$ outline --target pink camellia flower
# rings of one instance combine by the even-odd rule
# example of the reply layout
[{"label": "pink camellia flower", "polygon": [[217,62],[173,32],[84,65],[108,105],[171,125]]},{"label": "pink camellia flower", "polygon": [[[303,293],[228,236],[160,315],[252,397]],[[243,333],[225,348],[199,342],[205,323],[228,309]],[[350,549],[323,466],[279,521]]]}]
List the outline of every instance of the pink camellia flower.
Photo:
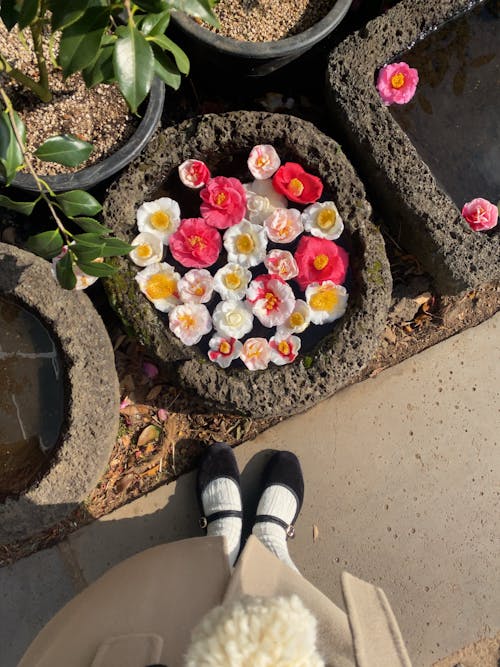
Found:
[{"label": "pink camellia flower", "polygon": [[233,360],[239,358],[241,350],[243,346],[239,340],[231,337],[225,337],[216,335],[211,338],[209,342],[210,351],[207,353],[210,360],[216,363],[222,368],[227,368]]},{"label": "pink camellia flower", "polygon": [[247,290],[247,300],[251,305],[252,311],[262,324],[267,327],[277,326],[284,323],[294,309],[295,301],[295,297],[291,288],[280,276],[273,274],[267,274],[256,277],[250,284]]},{"label": "pink camellia flower", "polygon": [[267,255],[264,261],[265,266],[269,273],[278,275],[281,278],[287,282],[298,275],[298,266],[292,254],[288,251],[276,249],[272,249]]},{"label": "pink camellia flower", "polygon": [[410,101],[414,96],[419,79],[418,71],[404,62],[390,64],[383,67],[379,72],[376,86],[379,93],[384,104],[388,106],[394,103],[399,104],[404,104]]},{"label": "pink camellia flower", "polygon": [[185,345],[189,346],[197,344],[203,336],[211,331],[212,327],[212,322],[209,311],[205,305],[188,303],[174,307],[169,314],[169,328]]},{"label": "pink camellia flower", "polygon": [[205,303],[209,302],[212,296],[214,285],[212,276],[208,270],[204,269],[193,269],[185,273],[178,283],[178,290],[180,299],[186,303]]},{"label": "pink camellia flower", "polygon": [[181,182],[186,186],[194,189],[198,189],[206,185],[210,178],[210,172],[206,164],[200,160],[190,159],[184,162],[178,167],[178,171]]},{"label": "pink camellia flower", "polygon": [[143,371],[147,378],[151,380],[155,378],[159,373],[158,367],[152,363],[150,362],[144,361],[142,367]]},{"label": "pink camellia flower", "polygon": [[170,237],[169,242],[170,251],[175,259],[183,265],[187,267],[204,268],[210,266],[215,263],[218,258],[222,245],[222,240],[220,235],[217,230],[210,226],[202,218],[189,218],[182,221],[177,231]]},{"label": "pink camellia flower", "polygon": [[271,348],[268,342],[265,338],[250,338],[244,342],[244,343],[239,356],[249,370],[266,370],[271,359]]},{"label": "pink camellia flower", "polygon": [[498,221],[498,207],[483,198],[476,198],[462,206],[462,215],[468,223],[472,230],[477,231],[487,230],[495,227]]},{"label": "pink camellia flower", "polygon": [[251,151],[247,162],[249,170],[255,179],[266,179],[272,177],[279,167],[280,167],[281,161],[276,151],[272,145],[257,145]]},{"label": "pink camellia flower", "polygon": [[301,341],[299,337],[293,336],[282,337],[277,335],[272,337],[269,342],[271,349],[271,361],[277,365],[284,365],[293,362],[297,356],[301,346]]},{"label": "pink camellia flower", "polygon": [[327,280],[339,285],[344,282],[349,262],[348,253],[341,247],[330,240],[308,236],[303,236],[300,240],[294,257],[299,269],[299,274],[295,279],[303,291],[310,283],[320,283]]},{"label": "pink camellia flower", "polygon": [[238,179],[219,176],[209,180],[207,186],[200,192],[200,196],[203,201],[200,208],[201,215],[205,220],[208,225],[221,229],[225,229],[239,223],[243,220],[246,209],[246,195],[244,187]]},{"label": "pink camellia flower", "polygon": [[277,208],[264,222],[264,227],[266,231],[268,238],[275,243],[290,243],[294,240],[305,230],[301,218],[301,213],[296,209]]}]

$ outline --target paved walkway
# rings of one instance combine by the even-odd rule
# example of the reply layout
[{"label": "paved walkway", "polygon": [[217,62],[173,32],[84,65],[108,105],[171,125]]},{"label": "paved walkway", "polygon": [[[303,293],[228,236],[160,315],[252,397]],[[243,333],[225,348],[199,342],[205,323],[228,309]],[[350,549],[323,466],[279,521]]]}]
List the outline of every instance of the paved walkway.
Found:
[{"label": "paved walkway", "polygon": [[[303,415],[288,420],[235,450],[243,472],[243,492],[249,508],[255,504],[258,478],[270,449],[293,449],[302,460],[306,483],[306,501],[289,549],[301,572],[340,605],[339,575],[343,568],[384,588],[396,612],[415,667],[429,667],[436,660],[481,637],[492,636],[500,625],[499,585],[498,510],[495,474],[498,470],[500,364],[500,314],[478,327],[467,331],[371,379],[343,391]],[[75,533],[57,547],[38,553],[0,571],[0,665],[14,667],[33,636],[66,601],[115,563],[149,546],[198,534],[193,474],[142,498]]]}]

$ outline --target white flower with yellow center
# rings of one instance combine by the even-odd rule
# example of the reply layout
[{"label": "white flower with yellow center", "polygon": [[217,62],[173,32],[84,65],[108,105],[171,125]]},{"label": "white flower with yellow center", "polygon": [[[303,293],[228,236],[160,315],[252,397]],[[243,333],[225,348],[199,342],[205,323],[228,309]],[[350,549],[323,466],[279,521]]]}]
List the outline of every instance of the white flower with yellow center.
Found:
[{"label": "white flower with yellow center", "polygon": [[223,300],[232,300],[230,299],[240,300],[244,298],[247,288],[252,276],[250,271],[239,264],[232,262],[227,264],[216,272],[214,278],[214,288],[220,295]]},{"label": "white flower with yellow center", "polygon": [[145,295],[154,305],[159,310],[163,312],[168,312],[179,303],[178,292],[178,283],[180,276],[173,267],[166,263],[157,263],[149,266],[138,273],[135,277],[140,289]]},{"label": "white flower with yellow center", "polygon": [[278,335],[272,337],[269,342],[271,349],[271,361],[277,365],[283,365],[291,363],[296,359],[301,346],[301,339],[297,336],[282,336]]},{"label": "white flower with yellow center", "polygon": [[142,267],[161,262],[164,250],[162,241],[156,236],[148,232],[142,232],[136,236],[130,244],[135,247],[129,254],[130,259],[137,265]]},{"label": "white flower with yellow center", "polygon": [[249,370],[266,370],[271,359],[271,348],[268,341],[264,338],[251,338],[244,342],[240,355],[241,359]]},{"label": "white flower with yellow center", "polygon": [[307,303],[302,300],[296,300],[293,311],[292,312],[282,325],[277,328],[277,335],[282,336],[301,333],[310,325],[311,319],[311,312]]},{"label": "white flower with yellow center", "polygon": [[253,327],[253,315],[246,303],[235,300],[221,301],[215,308],[212,315],[214,326],[217,332],[227,337],[239,339],[251,331]]},{"label": "white flower with yellow center", "polygon": [[179,281],[178,286],[179,298],[186,303],[206,303],[210,301],[213,291],[213,278],[209,271],[205,269],[192,269],[186,273]]},{"label": "white flower with yellow center", "polygon": [[170,329],[185,345],[189,346],[197,344],[203,336],[211,331],[212,325],[210,314],[206,306],[202,304],[189,303],[180,305],[172,309],[169,315],[169,325]]},{"label": "white flower with yellow center", "polygon": [[301,218],[301,213],[296,209],[277,208],[264,222],[264,225],[268,238],[275,243],[290,243],[298,237],[304,230],[303,224]]},{"label": "white flower with yellow center", "polygon": [[225,368],[229,367],[233,360],[238,359],[242,348],[242,343],[234,338],[229,338],[217,335],[214,335],[209,342],[209,347],[208,356],[210,360],[218,364],[221,368]]},{"label": "white flower with yellow center", "polygon": [[246,218],[255,224],[263,224],[264,220],[270,216],[276,208],[287,208],[287,199],[276,191],[272,184],[272,179],[266,179],[264,180],[256,180],[252,183],[244,185],[247,196],[247,207]]},{"label": "white flower with yellow center", "polygon": [[312,204],[302,212],[302,221],[306,230],[310,232],[313,236],[330,240],[334,240],[340,237],[344,229],[343,221],[334,202],[329,201]]},{"label": "white flower with yellow center", "polygon": [[153,201],[143,203],[138,209],[136,215],[138,228],[140,232],[147,232],[157,236],[166,245],[169,238],[177,229],[180,223],[180,208],[178,203],[172,199],[167,197],[163,197]]},{"label": "white flower with yellow center", "polygon": [[292,254],[288,251],[277,249],[272,249],[265,257],[264,264],[270,274],[275,274],[280,276],[283,280],[288,281],[297,276],[298,274],[298,266]]},{"label": "white flower with yellow center", "polygon": [[237,263],[246,268],[258,265],[263,261],[266,253],[267,239],[265,230],[260,226],[253,224],[244,219],[242,222],[227,229],[224,234],[223,241],[227,254],[228,262],[233,263]]},{"label": "white flower with yellow center", "polygon": [[324,281],[321,283],[312,283],[307,287],[305,292],[306,300],[311,312],[311,322],[318,325],[332,322],[340,318],[345,312],[347,307],[348,295],[346,289],[342,286],[337,285],[331,281]]}]

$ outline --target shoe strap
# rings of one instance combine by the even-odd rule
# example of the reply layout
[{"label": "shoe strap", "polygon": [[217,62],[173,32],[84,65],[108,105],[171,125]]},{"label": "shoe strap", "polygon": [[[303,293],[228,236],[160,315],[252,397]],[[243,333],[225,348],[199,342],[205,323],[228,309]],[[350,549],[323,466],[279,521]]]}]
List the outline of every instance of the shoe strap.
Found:
[{"label": "shoe strap", "polygon": [[199,522],[200,527],[204,529],[208,526],[208,524],[216,520],[225,518],[232,517],[242,518],[242,510],[221,510],[223,511],[216,512],[208,516],[204,516],[200,517]]},{"label": "shoe strap", "polygon": [[255,517],[254,523],[267,522],[273,523],[280,526],[284,529],[286,533],[287,539],[293,539],[295,536],[295,528],[293,524],[289,524],[280,518],[273,515],[266,515],[262,514]]}]

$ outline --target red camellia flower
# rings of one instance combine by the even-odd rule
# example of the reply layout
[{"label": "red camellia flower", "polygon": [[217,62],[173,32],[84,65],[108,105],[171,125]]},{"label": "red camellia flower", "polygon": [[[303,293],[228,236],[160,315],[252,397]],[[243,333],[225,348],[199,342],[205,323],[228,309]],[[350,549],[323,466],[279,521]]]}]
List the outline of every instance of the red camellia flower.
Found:
[{"label": "red camellia flower", "polygon": [[307,204],[315,202],[320,198],[323,190],[323,184],[319,178],[306,172],[299,164],[291,162],[287,162],[277,170],[272,181],[274,189],[288,198],[289,200],[303,204]]},{"label": "red camellia flower", "polygon": [[242,221],[246,211],[246,193],[241,183],[238,179],[230,177],[218,176],[209,180],[207,186],[199,193],[203,202],[200,208],[201,214],[208,225],[221,229],[226,229]]},{"label": "red camellia flower", "polygon": [[182,220],[178,230],[170,236],[169,241],[170,250],[174,258],[183,265],[187,267],[204,268],[210,266],[215,263],[221,250],[222,242],[221,236],[217,230],[210,226],[201,218],[191,218]]},{"label": "red camellia flower", "polygon": [[329,280],[340,286],[344,282],[349,262],[348,253],[341,247],[329,240],[310,236],[302,236],[294,256],[298,266],[299,274],[295,279],[303,291],[311,283]]}]

